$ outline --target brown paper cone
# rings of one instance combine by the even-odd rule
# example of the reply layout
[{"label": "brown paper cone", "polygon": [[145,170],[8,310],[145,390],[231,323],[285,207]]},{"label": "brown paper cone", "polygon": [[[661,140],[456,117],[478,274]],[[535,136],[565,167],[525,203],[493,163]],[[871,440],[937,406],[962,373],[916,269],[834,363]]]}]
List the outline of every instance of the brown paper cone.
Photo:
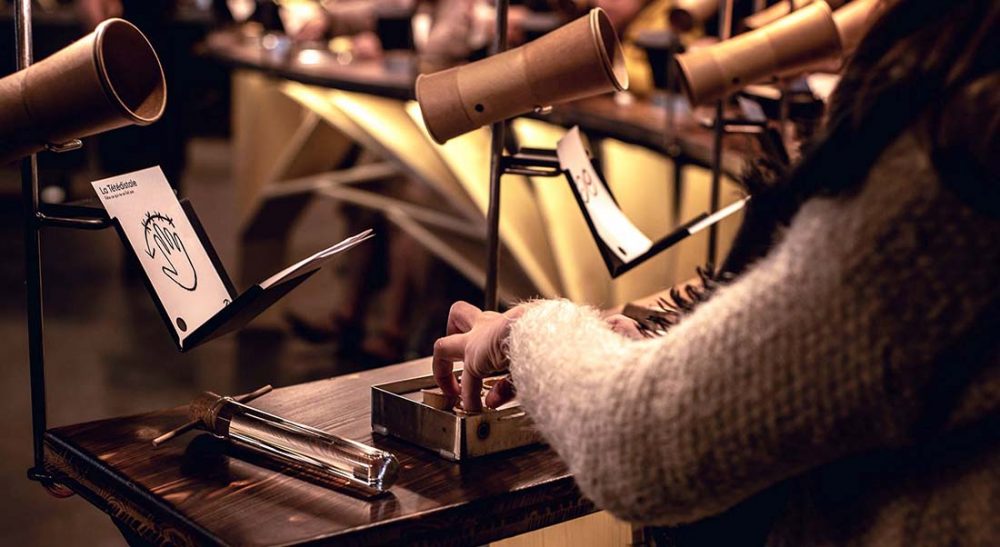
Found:
[{"label": "brown paper cone", "polygon": [[42,61],[0,80],[0,164],[40,151],[48,144],[59,144],[132,124],[147,125],[161,118],[166,102],[166,84],[161,66],[154,50],[140,31],[130,23],[121,19],[110,19],[103,22],[91,33]]},{"label": "brown paper cone", "polygon": [[879,0],[854,0],[835,11],[833,15],[840,37],[844,57],[849,56],[853,53],[877,16]]},{"label": "brown paper cone", "polygon": [[594,8],[588,15],[561,27],[525,45],[474,63],[419,77],[416,82],[416,94],[426,126],[435,141],[442,144],[452,138],[488,124],[529,112],[537,108],[627,88],[628,80],[623,54],[612,24],[603,10]]},{"label": "brown paper cone", "polygon": [[746,85],[772,78],[799,73],[840,56],[841,49],[840,38],[829,5],[824,2],[815,2],[763,28],[742,34],[730,40],[677,56],[686,93],[693,105],[703,104],[720,99]]},{"label": "brown paper cone", "polygon": [[[786,0],[782,0],[755,13],[743,19],[742,26],[748,30],[755,30],[763,27],[789,14],[790,3]],[[813,2],[818,0],[793,0],[795,5],[795,11]],[[828,1],[835,8],[837,3],[842,4],[843,2]]]},{"label": "brown paper cone", "polygon": [[668,20],[670,25],[673,30],[681,32],[687,32],[691,30],[696,26],[705,22],[717,12],[719,5],[718,0],[676,0],[673,4],[668,13]]}]

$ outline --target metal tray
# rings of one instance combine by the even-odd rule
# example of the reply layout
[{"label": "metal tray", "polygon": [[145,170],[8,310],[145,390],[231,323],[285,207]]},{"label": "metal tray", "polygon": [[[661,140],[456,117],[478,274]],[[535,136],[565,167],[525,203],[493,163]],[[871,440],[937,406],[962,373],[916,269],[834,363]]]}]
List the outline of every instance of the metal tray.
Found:
[{"label": "metal tray", "polygon": [[436,452],[442,457],[454,461],[460,461],[542,442],[530,419],[515,401],[506,404],[494,410],[487,409],[477,414],[464,414],[434,408],[423,403],[421,389],[437,387],[432,375],[371,386],[372,408],[372,429],[375,433],[399,438]]}]

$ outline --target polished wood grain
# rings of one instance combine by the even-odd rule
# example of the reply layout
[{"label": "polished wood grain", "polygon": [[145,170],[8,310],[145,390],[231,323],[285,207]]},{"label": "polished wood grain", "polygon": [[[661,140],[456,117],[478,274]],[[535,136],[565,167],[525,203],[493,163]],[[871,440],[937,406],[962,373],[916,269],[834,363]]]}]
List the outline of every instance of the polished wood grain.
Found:
[{"label": "polished wood grain", "polygon": [[186,434],[156,450],[149,441],[186,420],[185,407],[58,428],[46,433],[46,465],[66,484],[149,542],[180,544],[271,545],[303,544],[394,545],[403,544],[478,545],[594,512],[593,504],[582,498],[566,468],[549,448],[540,446],[516,450],[461,464],[450,463],[423,449],[370,433],[370,385],[427,374],[430,361],[426,359],[370,371],[279,389],[255,401],[253,406],[396,453],[402,468],[400,479],[387,496],[367,501],[282,473],[246,455],[231,453],[225,444],[200,431]]}]

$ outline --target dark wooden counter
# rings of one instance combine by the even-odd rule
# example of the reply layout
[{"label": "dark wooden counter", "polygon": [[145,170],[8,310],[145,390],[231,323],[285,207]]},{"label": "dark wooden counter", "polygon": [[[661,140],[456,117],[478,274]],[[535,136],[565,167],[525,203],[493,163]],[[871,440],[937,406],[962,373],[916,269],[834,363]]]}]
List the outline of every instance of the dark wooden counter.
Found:
[{"label": "dark wooden counter", "polygon": [[567,470],[550,449],[541,446],[513,451],[461,464],[451,463],[421,448],[370,433],[370,384],[429,374],[430,362],[426,359],[351,375],[279,389],[253,402],[253,406],[396,453],[401,465],[400,479],[387,496],[369,502],[273,470],[228,453],[225,444],[202,432],[191,432],[155,450],[149,440],[185,421],[186,407],[51,429],[45,436],[46,468],[64,481],[67,486],[112,516],[115,521],[148,542],[180,544],[267,545],[318,544],[377,545],[392,544],[476,545],[543,527],[594,512],[593,504],[582,498]]}]

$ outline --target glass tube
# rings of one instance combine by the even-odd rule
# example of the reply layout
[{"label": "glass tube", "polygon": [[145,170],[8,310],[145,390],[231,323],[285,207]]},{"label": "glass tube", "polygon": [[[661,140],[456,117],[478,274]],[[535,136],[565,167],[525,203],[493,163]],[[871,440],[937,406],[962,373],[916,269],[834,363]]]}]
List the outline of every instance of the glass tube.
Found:
[{"label": "glass tube", "polygon": [[332,435],[319,430],[239,403],[230,398],[216,396],[216,400],[208,405],[198,401],[192,404],[192,412],[217,436],[228,440],[236,445],[294,467],[312,477],[321,479],[328,478],[332,484],[342,484],[359,489],[365,494],[374,495],[387,491],[397,479],[399,465],[394,455],[358,442]]}]

